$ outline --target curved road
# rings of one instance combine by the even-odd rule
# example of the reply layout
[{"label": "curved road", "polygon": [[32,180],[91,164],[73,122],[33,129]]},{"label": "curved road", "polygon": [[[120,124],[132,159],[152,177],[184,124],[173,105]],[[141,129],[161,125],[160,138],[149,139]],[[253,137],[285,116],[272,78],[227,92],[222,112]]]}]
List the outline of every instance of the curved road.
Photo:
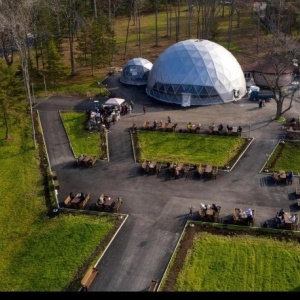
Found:
[{"label": "curved road", "polygon": [[[99,273],[89,290],[94,291],[147,291],[152,279],[161,279],[187,220],[191,204],[198,209],[201,202],[207,204],[214,203],[221,206],[221,218],[229,217],[236,206],[245,210],[251,208],[256,210],[255,226],[260,227],[266,221],[272,219],[281,208],[292,211],[296,210],[294,192],[299,183],[297,178],[290,186],[274,185],[267,174],[259,174],[268,156],[272,152],[278,141],[283,135],[281,124],[270,121],[275,113],[275,103],[271,102],[260,110],[257,103],[244,99],[237,102],[213,106],[184,108],[162,103],[147,96],[143,88],[122,86],[119,82],[120,73],[107,78],[104,83],[119,97],[135,103],[132,113],[121,117],[121,120],[111,127],[109,134],[110,160],[97,162],[93,168],[77,168],[73,154],[57,111],[64,110],[84,110],[93,108],[93,101],[74,97],[52,97],[48,99],[38,99],[34,108],[39,112],[51,166],[57,173],[60,184],[58,197],[60,204],[71,191],[90,192],[93,203],[101,193],[107,193],[115,197],[122,196],[124,200],[120,212],[129,215],[125,223],[98,264]],[[163,175],[146,176],[141,173],[139,163],[135,165],[128,128],[134,123],[141,127],[145,120],[167,120],[168,115],[172,121],[178,123],[178,128],[184,128],[187,122],[201,123],[204,129],[211,123],[236,126],[241,125],[243,129],[243,136],[256,138],[250,147],[231,172],[219,172],[216,180],[200,180],[191,175],[186,179],[171,180]],[[286,117],[298,116],[299,103],[295,103],[293,109],[287,113]],[[146,104],[146,115],[141,109]],[[194,211],[194,219],[198,216]],[[104,99],[99,103],[105,103]]]}]

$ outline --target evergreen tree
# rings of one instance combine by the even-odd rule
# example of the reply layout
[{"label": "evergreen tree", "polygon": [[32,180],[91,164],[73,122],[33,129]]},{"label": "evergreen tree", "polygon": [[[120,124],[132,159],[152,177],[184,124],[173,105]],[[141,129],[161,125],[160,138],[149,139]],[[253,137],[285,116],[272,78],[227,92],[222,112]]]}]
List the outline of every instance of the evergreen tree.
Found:
[{"label": "evergreen tree", "polygon": [[56,45],[54,41],[55,40],[50,39],[48,42],[47,46],[46,63],[46,76],[50,83],[54,85],[60,80],[65,79],[67,76],[67,68],[64,64],[62,58],[59,53]]},{"label": "evergreen tree", "polygon": [[7,66],[4,61],[0,61],[0,79],[1,77],[0,86],[0,115],[2,119],[2,123],[5,128],[5,139],[10,139],[9,130],[9,125],[12,120],[10,117],[10,111],[12,111],[11,107],[13,106],[13,102],[19,99],[25,99],[25,92],[23,82],[19,72],[15,66]]},{"label": "evergreen tree", "polygon": [[85,26],[81,28],[80,34],[78,38],[78,45],[77,50],[79,51],[79,55],[77,59],[82,65],[86,66],[90,66],[92,71],[93,76],[95,68],[100,67],[104,67],[110,65],[112,60],[113,55],[112,55],[115,50],[115,46],[114,33],[107,19],[103,17],[99,17],[98,20],[92,19],[87,20]]}]

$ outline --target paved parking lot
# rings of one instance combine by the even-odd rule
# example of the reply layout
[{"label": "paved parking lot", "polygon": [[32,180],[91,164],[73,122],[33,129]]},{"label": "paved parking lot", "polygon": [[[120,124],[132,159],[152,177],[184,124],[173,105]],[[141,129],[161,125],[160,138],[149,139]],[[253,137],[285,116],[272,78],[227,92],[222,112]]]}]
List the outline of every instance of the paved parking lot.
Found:
[{"label": "paved parking lot", "polygon": [[[70,97],[52,97],[48,99],[38,99],[35,108],[39,113],[52,169],[56,171],[60,184],[58,198],[61,203],[71,191],[91,192],[91,198],[94,202],[100,194],[107,193],[115,197],[122,196],[124,200],[120,211],[128,215],[128,219],[98,264],[99,274],[89,290],[94,291],[147,291],[152,279],[160,279],[163,274],[189,215],[189,207],[193,206],[198,209],[201,202],[207,204],[214,203],[221,206],[221,217],[225,218],[232,214],[234,207],[255,209],[256,215],[255,226],[261,226],[267,220],[272,219],[282,207],[287,211],[296,209],[294,194],[295,188],[299,184],[297,179],[290,185],[274,185],[268,175],[260,173],[268,155],[270,155],[283,134],[280,124],[272,121],[275,111],[275,102],[268,103],[260,110],[257,103],[246,99],[222,105],[184,108],[159,102],[147,96],[143,88],[122,86],[119,81],[119,73],[107,78],[104,83],[117,97],[124,98],[128,103],[132,100],[135,104],[132,113],[121,117],[120,121],[113,125],[109,134],[110,160],[97,162],[93,168],[77,168],[73,155],[58,114],[58,110],[84,110],[92,108],[92,100]],[[141,174],[140,164],[135,164],[128,130],[134,123],[141,127],[145,120],[167,120],[167,116],[184,128],[187,122],[200,123],[207,128],[211,123],[244,127],[242,136],[255,138],[252,145],[231,172],[220,172],[216,180],[198,180],[193,178],[170,180],[162,176],[148,176]],[[298,116],[299,103],[295,103],[291,111],[287,112],[286,117]],[[143,105],[146,105],[146,114],[143,113]]]}]

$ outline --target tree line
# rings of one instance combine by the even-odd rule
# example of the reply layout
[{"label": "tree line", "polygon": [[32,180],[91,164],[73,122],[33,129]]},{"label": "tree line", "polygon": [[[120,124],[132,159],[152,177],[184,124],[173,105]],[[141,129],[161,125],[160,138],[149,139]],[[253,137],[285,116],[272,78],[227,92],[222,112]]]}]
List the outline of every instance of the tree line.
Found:
[{"label": "tree line", "polygon": [[[102,68],[111,65],[116,48],[116,40],[114,31],[115,21],[118,17],[126,17],[128,21],[125,48],[125,56],[130,24],[135,26],[137,46],[141,44],[140,33],[140,21],[144,14],[154,14],[155,30],[155,46],[159,46],[158,12],[164,12],[166,22],[165,26],[166,36],[175,36],[175,41],[179,42],[181,30],[186,29],[185,36],[189,38],[194,37],[213,40],[218,37],[218,16],[228,17],[228,28],[227,49],[231,49],[233,26],[243,26],[240,22],[240,12],[245,6],[254,4],[239,0],[232,0],[228,1],[216,0],[106,0],[0,0],[0,49],[4,64],[9,67],[15,63],[20,66],[18,74],[22,79],[27,100],[32,108],[32,82],[43,79],[47,83],[55,86],[57,82],[69,76],[75,76],[77,64],[90,68],[92,76],[96,68]],[[262,28],[260,18],[257,22],[257,55],[263,48],[270,47],[269,56],[265,58],[271,60],[276,58],[277,76],[287,68],[287,62],[298,60],[298,42],[294,32],[298,33],[300,14],[297,10],[300,0],[292,1],[281,1],[277,0],[267,5],[267,13],[276,25],[272,30]],[[278,96],[276,118],[281,117],[284,95],[290,95],[285,88],[281,87],[279,82],[273,79],[270,86]],[[69,65],[62,59],[63,41],[68,41]],[[196,20],[196,26],[192,28],[191,23],[192,18]],[[268,43],[264,43],[267,36]],[[2,105],[2,111],[6,108]]]}]

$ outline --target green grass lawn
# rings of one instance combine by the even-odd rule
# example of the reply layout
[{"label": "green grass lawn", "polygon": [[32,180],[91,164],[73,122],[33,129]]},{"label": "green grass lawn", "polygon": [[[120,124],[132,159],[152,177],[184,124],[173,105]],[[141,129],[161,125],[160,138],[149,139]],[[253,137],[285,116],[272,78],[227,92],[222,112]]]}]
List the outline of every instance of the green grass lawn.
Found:
[{"label": "green grass lawn", "polygon": [[137,137],[138,161],[148,160],[159,161],[165,163],[170,162],[174,162],[190,164],[209,164],[221,168],[230,165],[232,166],[233,163],[249,143],[248,139],[234,136],[223,136],[199,134],[179,133],[174,133],[154,131],[138,130],[137,133]]},{"label": "green grass lawn", "polygon": [[[287,291],[299,291],[300,274],[299,270],[300,266],[300,250],[298,241],[294,241],[280,240],[272,238],[271,233],[269,238],[249,235],[230,234],[224,235],[218,235],[199,230],[195,235],[192,246],[187,252],[175,281],[172,287],[172,291],[196,291],[207,292],[211,291],[234,292],[264,292]],[[167,273],[169,276],[175,264],[176,253]],[[166,280],[159,291],[164,291]]]},{"label": "green grass lawn", "polygon": [[87,118],[86,114],[82,112],[62,112],[61,115],[65,128],[70,140],[76,157],[80,156],[81,154],[86,155],[95,156],[102,159],[103,153],[104,155],[101,145],[103,141],[99,132],[100,131],[89,131],[84,128],[84,124]]},{"label": "green grass lawn", "polygon": [[280,142],[277,146],[267,162],[264,168],[264,169],[269,171],[270,172],[277,172],[280,170],[293,171],[294,175],[300,173],[300,142],[294,141],[286,141],[284,142]]},{"label": "green grass lawn", "polygon": [[[5,140],[5,129],[2,118],[0,118],[0,187],[1,199],[0,222],[1,227],[0,236],[0,291],[61,291],[66,290],[69,284],[78,277],[82,276],[89,263],[95,262],[103,250],[96,252],[97,248],[109,233],[113,232],[117,227],[115,217],[95,217],[83,215],[61,214],[55,218],[48,218],[45,200],[44,180],[40,168],[38,149],[34,147],[31,129],[31,119],[27,112],[27,104],[23,103],[15,104],[14,111],[10,111],[10,139]],[[94,252],[98,253],[97,258],[92,256]],[[78,290],[79,286],[74,285],[75,289]],[[17,118],[17,122],[13,121]]]}]

